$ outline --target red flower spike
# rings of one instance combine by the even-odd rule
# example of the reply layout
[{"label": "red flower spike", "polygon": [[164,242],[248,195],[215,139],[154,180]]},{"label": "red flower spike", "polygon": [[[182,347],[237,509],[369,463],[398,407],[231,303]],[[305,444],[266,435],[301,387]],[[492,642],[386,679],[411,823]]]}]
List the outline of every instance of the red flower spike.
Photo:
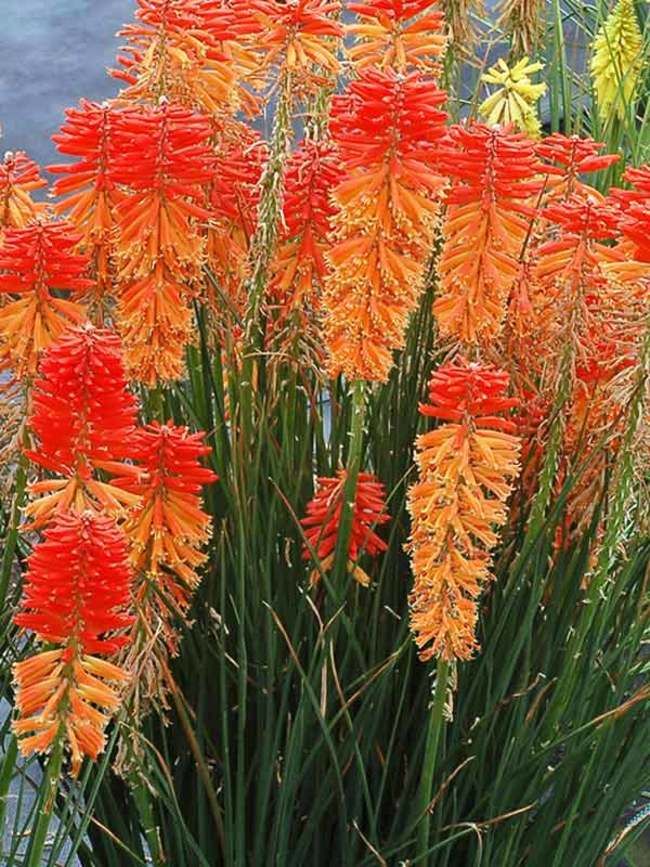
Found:
[{"label": "red flower spike", "polygon": [[344,373],[350,379],[386,380],[392,364],[392,351],[402,346],[410,313],[416,308],[424,285],[424,272],[438,221],[439,197],[444,181],[438,171],[438,148],[444,132],[445,113],[439,109],[446,96],[428,79],[416,73],[404,77],[390,70],[367,69],[349,85],[347,93],[333,99],[330,130],[347,175],[332,192],[340,211],[333,217],[335,244],[327,253],[329,268],[323,295],[326,345],[330,356],[330,374]]},{"label": "red flower spike", "polygon": [[[349,570],[355,579],[365,587],[370,583],[370,577],[355,563],[362,552],[374,557],[386,550],[388,545],[374,532],[373,527],[391,520],[386,508],[384,485],[372,474],[360,473],[358,477],[353,519],[348,551]],[[319,477],[316,493],[306,508],[306,517],[299,522],[305,529],[305,536],[319,558],[321,568],[327,570],[331,568],[337,542],[342,509],[344,487],[347,475],[345,470],[339,470],[336,477]],[[312,585],[319,581],[320,571],[316,569],[311,573],[310,580]],[[303,558],[309,559],[311,554],[306,545],[303,550]]]},{"label": "red flower spike", "polygon": [[603,240],[615,238],[618,234],[619,214],[612,208],[605,204],[592,200],[586,200],[574,194],[561,203],[553,204],[543,209],[543,216],[552,223],[561,227],[566,232],[576,235],[583,235],[593,240]]},{"label": "red flower spike", "polygon": [[85,240],[95,243],[106,243],[114,224],[114,206],[120,196],[116,184],[109,176],[109,147],[118,109],[81,99],[80,106],[66,109],[66,121],[52,139],[60,153],[78,158],[73,163],[50,165],[47,170],[62,177],[53,184],[53,194],[59,199],[53,207],[58,214],[67,213],[68,218],[82,233]]},{"label": "red flower spike", "polygon": [[138,432],[137,447],[142,475],[138,478],[130,476],[115,482],[141,498],[141,504],[126,524],[125,529],[132,543],[132,562],[139,573],[158,582],[182,611],[188,606],[191,594],[200,581],[196,570],[206,558],[200,550],[210,536],[210,516],[202,510],[200,496],[203,485],[216,481],[217,477],[210,469],[200,464],[200,458],[211,451],[203,444],[204,432],[191,433],[186,427],[156,423],[149,424]]},{"label": "red flower spike", "polygon": [[29,558],[20,613],[15,616],[16,624],[34,631],[41,641],[74,646],[76,652],[105,655],[114,653],[128,640],[125,636],[112,634],[122,631],[134,621],[127,613],[132,575],[128,562],[127,539],[111,518],[88,513],[80,514],[60,514],[54,523],[44,531],[44,540],[38,544]]},{"label": "red flower spike", "polygon": [[30,192],[47,186],[47,182],[40,176],[40,167],[21,150],[15,153],[8,152],[0,164],[0,228],[22,228],[34,219],[42,208],[31,199]]},{"label": "red flower spike", "polygon": [[0,296],[7,298],[0,312],[0,357],[4,356],[20,376],[34,372],[40,352],[48,346],[72,323],[81,323],[86,316],[82,305],[60,295],[61,290],[74,297],[83,297],[95,282],[85,277],[90,262],[86,256],[73,254],[81,237],[66,223],[40,223],[29,227],[7,230],[0,247]]},{"label": "red flower spike", "polygon": [[25,510],[37,526],[47,522],[55,512],[72,510],[119,511],[137,504],[137,497],[96,478],[97,470],[116,475],[138,471],[120,460],[135,455],[136,401],[127,390],[119,337],[110,331],[85,326],[66,331],[43,355],[33,387],[29,424],[37,438],[37,446],[27,454],[33,462],[63,477],[38,481],[31,485],[31,493],[42,496],[32,501]]}]

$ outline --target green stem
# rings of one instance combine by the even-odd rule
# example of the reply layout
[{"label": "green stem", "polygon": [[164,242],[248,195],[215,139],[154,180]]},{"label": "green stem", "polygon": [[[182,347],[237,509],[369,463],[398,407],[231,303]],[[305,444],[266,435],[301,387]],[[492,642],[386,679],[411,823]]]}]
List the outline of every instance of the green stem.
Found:
[{"label": "green stem", "polygon": [[160,867],[166,863],[158,828],[155,823],[151,797],[146,785],[139,776],[140,771],[136,770],[130,777],[130,786],[139,816],[141,828],[146,840],[155,867]]},{"label": "green stem", "polygon": [[344,579],[347,568],[349,544],[353,523],[358,477],[361,464],[363,440],[363,427],[365,411],[365,389],[363,381],[359,380],[353,384],[352,399],[352,415],[350,431],[350,441],[346,464],[347,472],[343,488],[343,501],[336,548],[332,574],[333,585],[338,595],[343,592],[346,583]]},{"label": "green stem", "polygon": [[21,452],[17,468],[14,495],[8,525],[8,530],[5,537],[0,568],[0,608],[5,611],[5,602],[10,580],[19,535],[20,517],[25,500],[28,461],[25,454]]},{"label": "green stem", "polygon": [[426,865],[428,861],[427,853],[429,846],[430,824],[430,817],[429,807],[431,800],[434,776],[438,752],[438,747],[444,721],[444,711],[449,675],[449,663],[438,658],[435,690],[433,704],[429,722],[424,759],[416,804],[420,818],[417,835],[416,862]]},{"label": "green stem", "polygon": [[59,737],[56,742],[46,768],[44,777],[39,787],[40,793],[36,823],[31,833],[29,849],[26,854],[25,867],[42,867],[43,861],[43,852],[55,803],[63,756],[63,749],[61,737]]}]

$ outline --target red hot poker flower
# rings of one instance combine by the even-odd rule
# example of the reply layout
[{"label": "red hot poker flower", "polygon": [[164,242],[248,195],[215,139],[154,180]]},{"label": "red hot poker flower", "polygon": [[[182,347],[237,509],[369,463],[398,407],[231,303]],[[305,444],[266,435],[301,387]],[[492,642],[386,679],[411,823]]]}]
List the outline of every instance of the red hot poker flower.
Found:
[{"label": "red hot poker flower", "polygon": [[[360,473],[358,477],[353,519],[348,551],[348,568],[356,581],[366,587],[370,582],[370,578],[356,562],[362,552],[374,557],[387,549],[387,545],[374,531],[373,527],[391,520],[386,508],[384,485],[372,474]],[[328,570],[333,563],[342,511],[344,486],[347,475],[345,470],[339,470],[336,477],[319,477],[317,492],[306,507],[306,517],[301,520],[307,539],[319,558],[321,569]],[[321,573],[315,568],[309,577],[312,585],[318,582]],[[309,549],[305,546],[303,553],[305,560],[311,556]]]},{"label": "red hot poker flower", "polygon": [[500,334],[505,316],[509,293],[519,273],[519,258],[527,237],[537,195],[541,189],[533,143],[522,134],[480,124],[452,126],[440,154],[441,166],[453,182],[447,196],[448,207],[443,227],[444,245],[439,265],[440,293],[433,306],[442,334],[469,343],[488,341]]},{"label": "red hot poker flower", "polygon": [[341,178],[341,168],[337,150],[329,143],[303,142],[289,159],[286,169],[283,209],[283,227],[276,259],[272,266],[273,276],[270,291],[280,304],[283,316],[301,307],[306,300],[314,307],[318,307],[320,300],[317,293],[321,287],[326,273],[325,252],[332,227],[332,218],[336,211],[331,199],[332,190]]},{"label": "red hot poker flower", "polygon": [[431,405],[420,408],[422,413],[441,419],[446,423],[418,437],[416,461],[420,477],[408,492],[408,506],[412,521],[410,547],[415,581],[410,595],[411,627],[423,661],[434,656],[449,660],[470,658],[477,647],[475,631],[478,614],[477,600],[484,585],[490,580],[491,550],[498,541],[497,528],[505,523],[507,516],[505,504],[518,471],[519,439],[511,434],[515,424],[501,415],[517,403],[507,397],[508,377],[503,371],[460,359],[441,368],[433,376],[430,389]]},{"label": "red hot poker flower", "polygon": [[202,510],[200,494],[203,486],[215,481],[217,477],[210,469],[201,465],[200,458],[211,451],[203,442],[204,432],[191,433],[186,427],[154,422],[138,431],[137,447],[142,474],[140,478],[128,477],[120,481],[123,487],[141,497],[141,504],[126,524],[125,529],[132,543],[132,561],[137,571],[146,579],[158,582],[181,610],[185,609],[200,579],[196,570],[205,559],[201,549],[210,536],[210,517]]},{"label": "red hot poker flower", "polygon": [[48,184],[40,175],[40,167],[23,152],[19,151],[15,153],[8,152],[0,164],[0,228],[21,228],[25,226],[36,217],[41,207],[32,201],[30,194],[33,190],[44,188]]},{"label": "red hot poker flower", "polygon": [[417,69],[435,74],[440,71],[440,63],[446,48],[445,21],[443,12],[431,8],[436,4],[430,0],[373,0],[373,2],[356,2],[348,4],[348,11],[355,14],[361,21],[347,26],[347,31],[355,36],[357,41],[348,51],[348,56],[358,69],[373,66],[385,68],[390,67],[405,73]]},{"label": "red hot poker flower", "polygon": [[565,199],[574,194],[594,196],[599,195],[593,188],[580,180],[580,175],[589,174],[604,170],[620,159],[619,155],[599,153],[605,145],[588,137],[567,136],[557,132],[535,144],[535,153],[544,160],[543,171],[547,178],[547,197],[553,199]]},{"label": "red hot poker flower", "polygon": [[55,740],[63,738],[70,750],[72,775],[78,775],[84,754],[94,760],[104,747],[104,730],[113,712],[120,706],[120,696],[112,684],[124,683],[129,678],[124,671],[101,657],[114,654],[127,640],[123,631],[133,622],[128,610],[132,574],[128,564],[126,538],[111,519],[91,514],[68,514],[59,516],[29,558],[21,611],[15,618],[16,624],[34,631],[41,642],[56,646],[16,664],[13,670],[17,691],[16,703],[20,716],[13,724],[21,753],[46,752]]},{"label": "red hot poker flower", "polygon": [[37,481],[30,488],[32,494],[42,495],[28,504],[27,511],[37,526],[46,523],[55,512],[73,510],[77,512],[105,510],[119,512],[138,503],[137,497],[97,477],[97,470],[122,476],[130,472],[137,475],[138,470],[120,460],[135,455],[136,401],[127,388],[119,338],[110,331],[84,326],[68,331],[44,353],[34,384],[29,423],[37,438],[37,446],[27,453],[33,462],[58,474],[60,478]]},{"label": "red hot poker flower", "polygon": [[95,283],[86,277],[90,260],[85,256],[74,254],[81,237],[66,223],[40,223],[23,228],[6,230],[0,250],[0,294],[9,298],[0,310],[0,357],[5,357],[20,376],[34,372],[40,352],[48,346],[72,323],[81,323],[85,317],[85,309],[81,304],[61,297],[58,290],[62,290],[75,297],[83,296]]}]

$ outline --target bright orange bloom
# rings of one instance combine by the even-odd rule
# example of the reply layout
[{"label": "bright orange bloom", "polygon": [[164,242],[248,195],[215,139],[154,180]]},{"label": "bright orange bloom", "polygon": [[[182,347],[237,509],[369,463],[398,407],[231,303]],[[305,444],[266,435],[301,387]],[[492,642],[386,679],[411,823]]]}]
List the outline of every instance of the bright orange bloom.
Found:
[{"label": "bright orange bloom", "polygon": [[0,231],[4,228],[22,228],[34,219],[43,208],[33,201],[30,195],[32,191],[46,187],[47,183],[40,175],[40,167],[23,152],[19,151],[15,153],[7,152],[0,166]]},{"label": "bright orange bloom", "polygon": [[423,662],[435,656],[449,661],[469,659],[476,648],[477,599],[485,583],[492,579],[490,550],[498,543],[497,528],[504,524],[507,517],[506,502],[518,471],[519,439],[514,435],[515,424],[502,416],[517,403],[507,396],[508,374],[489,366],[469,363],[462,359],[445,365],[433,374],[430,386],[430,404],[421,407],[421,412],[445,422],[441,426],[418,437],[416,461],[420,477],[408,492],[408,506],[412,521],[410,541],[414,585],[410,595],[411,627]]},{"label": "bright orange bloom", "polygon": [[[210,517],[201,508],[200,495],[202,486],[216,480],[215,473],[200,464],[200,458],[211,450],[203,444],[203,432],[190,433],[187,428],[168,424],[151,423],[138,432],[136,445],[142,474],[139,478],[129,476],[119,482],[125,489],[139,496],[142,502],[124,526],[132,545],[132,562],[137,572],[159,585],[159,589],[183,612],[187,607],[192,593],[200,581],[197,569],[206,559],[201,549],[210,536]],[[155,598],[151,598],[151,604],[161,603]]]},{"label": "bright orange bloom", "polygon": [[116,334],[87,325],[67,331],[43,353],[33,386],[31,409],[28,422],[37,439],[35,447],[27,453],[34,463],[57,474],[58,478],[50,478],[35,482],[30,487],[31,494],[37,496],[27,507],[26,514],[32,518],[33,526],[41,526],[50,521],[55,514],[70,511],[81,513],[87,511],[121,513],[138,504],[138,497],[101,478],[102,474],[121,475],[140,472],[122,460],[135,454],[136,402],[127,389],[120,342]]},{"label": "bright orange bloom", "polygon": [[[358,475],[354,508],[348,551],[348,570],[359,584],[367,587],[370,583],[370,577],[356,562],[363,552],[373,557],[387,550],[387,544],[376,533],[373,528],[391,520],[386,507],[384,486],[374,475],[362,472]],[[333,564],[342,512],[344,488],[347,476],[346,470],[339,470],[336,477],[318,477],[316,494],[306,507],[306,516],[300,522],[305,529],[305,536],[320,561],[320,569],[329,570]],[[320,579],[320,570],[315,567],[310,576],[310,583],[314,586]],[[311,558],[311,550],[305,544],[302,555],[306,560]]]},{"label": "bright orange bloom", "polygon": [[216,164],[214,152],[209,144],[213,129],[209,118],[175,105],[164,105],[154,109],[139,106],[125,109],[116,116],[111,142],[109,173],[111,181],[121,186],[123,193],[117,208],[118,235],[116,245],[117,274],[118,326],[124,342],[127,365],[133,377],[150,385],[161,379],[177,379],[183,370],[183,347],[191,338],[191,313],[189,301],[193,293],[188,283],[198,280],[205,257],[205,242],[200,227],[210,219],[205,185],[212,179]]},{"label": "bright orange bloom", "polygon": [[348,3],[348,11],[360,18],[360,23],[351,24],[346,27],[347,32],[353,34],[357,41],[348,51],[349,57],[358,70],[372,65],[382,68],[390,67],[401,72],[420,70],[437,76],[440,71],[440,62],[445,52],[447,43],[444,14],[440,11],[434,10],[435,0],[374,0],[367,2]]},{"label": "bright orange bloom", "polygon": [[445,114],[440,108],[446,97],[431,80],[415,73],[403,77],[389,70],[368,69],[349,85],[347,92],[333,100],[330,128],[347,176],[332,193],[339,210],[333,219],[336,243],[327,255],[330,267],[323,297],[326,345],[330,355],[330,372],[335,375],[342,370],[349,378],[385,381],[392,365],[392,351],[402,346],[409,315],[416,307],[424,285],[424,273],[434,237],[438,211],[437,197],[443,182],[437,171],[437,148],[444,133]]},{"label": "bright orange bloom", "polygon": [[56,646],[14,665],[13,673],[17,689],[16,703],[20,716],[13,725],[22,753],[47,752],[55,740],[62,736],[70,751],[72,775],[77,777],[84,755],[95,759],[104,747],[104,729],[120,703],[120,693],[111,685],[129,680],[126,672],[99,656],[112,656],[128,640],[123,632],[134,620],[128,613],[132,574],[128,563],[126,538],[111,519],[90,514],[59,515],[29,557],[21,612],[14,619],[18,625],[34,631],[41,642]]},{"label": "bright orange bloom", "polygon": [[5,299],[0,311],[0,359],[12,366],[18,377],[34,373],[40,352],[48,346],[72,323],[80,323],[86,318],[84,305],[69,299],[83,297],[95,284],[85,276],[90,262],[86,256],[73,254],[80,241],[79,235],[66,223],[39,223],[22,228],[9,229],[5,232],[0,249],[0,295]]},{"label": "bright orange bloom", "polygon": [[536,197],[540,190],[533,142],[521,134],[480,124],[456,125],[450,128],[448,138],[441,154],[441,165],[453,182],[447,196],[447,209],[443,227],[444,244],[439,266],[440,281],[439,294],[433,305],[441,335],[472,344],[490,342],[500,333],[505,315],[508,296],[518,274],[519,258],[527,237]]},{"label": "bright orange bloom", "polygon": [[257,74],[266,77],[270,71],[276,69],[276,78],[285,73],[292,75],[292,91],[303,96],[314,95],[321,88],[332,83],[339,69],[336,53],[344,31],[338,19],[341,9],[339,0],[231,0],[230,7],[233,14],[233,29],[237,34],[240,45],[252,51],[258,58]]},{"label": "bright orange bloom", "polygon": [[320,295],[327,269],[325,255],[336,209],[331,200],[331,192],[341,178],[341,170],[337,151],[329,142],[302,142],[288,160],[285,170],[283,216],[279,245],[275,259],[271,266],[272,276],[269,293],[280,307],[283,318],[294,310],[300,310],[305,304],[317,309],[320,304]]},{"label": "bright orange bloom", "polygon": [[128,40],[117,59],[122,69],[113,70],[111,75],[126,82],[128,86],[121,95],[120,100],[156,102],[163,96],[187,107],[199,109],[207,114],[230,113],[237,109],[236,72],[229,56],[222,50],[221,42],[232,37],[229,25],[232,20],[232,14],[226,5],[192,0],[137,0],[136,23],[126,25],[118,34]]},{"label": "bright orange bloom", "polygon": [[261,192],[260,182],[268,154],[266,145],[258,134],[244,124],[234,120],[216,129],[215,170],[209,189],[209,205],[211,212],[207,233],[207,263],[217,281],[218,289],[212,291],[208,283],[208,299],[219,321],[225,321],[222,312],[224,307],[230,307],[240,317],[244,315],[247,302],[245,287],[250,268],[250,245],[256,228],[258,204]]}]

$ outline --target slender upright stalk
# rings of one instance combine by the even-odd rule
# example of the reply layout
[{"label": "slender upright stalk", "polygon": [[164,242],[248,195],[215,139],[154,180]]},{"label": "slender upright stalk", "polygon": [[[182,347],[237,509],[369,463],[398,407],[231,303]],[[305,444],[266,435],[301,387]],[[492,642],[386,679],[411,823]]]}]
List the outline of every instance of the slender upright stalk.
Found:
[{"label": "slender upright stalk", "polygon": [[[363,381],[358,380],[353,383],[352,398],[352,415],[350,431],[350,441],[346,464],[347,473],[343,489],[343,500],[332,577],[335,589],[345,587],[344,578],[347,566],[350,535],[352,529],[358,477],[361,464],[363,440],[363,427],[365,411],[365,390]],[[339,590],[336,595],[343,591]]]},{"label": "slender upright stalk", "polygon": [[54,809],[63,756],[63,749],[61,737],[59,737],[48,760],[44,776],[39,787],[40,794],[38,806],[38,811],[34,827],[30,836],[30,845],[26,854],[25,867],[42,867],[43,861],[43,853],[52,815]]},{"label": "slender upright stalk", "polygon": [[433,704],[429,719],[424,758],[416,802],[417,815],[421,816],[417,832],[416,863],[426,864],[428,860],[426,854],[429,846],[430,824],[429,804],[431,800],[434,776],[438,753],[438,747],[444,721],[444,711],[449,673],[449,663],[438,658],[435,690]]}]

